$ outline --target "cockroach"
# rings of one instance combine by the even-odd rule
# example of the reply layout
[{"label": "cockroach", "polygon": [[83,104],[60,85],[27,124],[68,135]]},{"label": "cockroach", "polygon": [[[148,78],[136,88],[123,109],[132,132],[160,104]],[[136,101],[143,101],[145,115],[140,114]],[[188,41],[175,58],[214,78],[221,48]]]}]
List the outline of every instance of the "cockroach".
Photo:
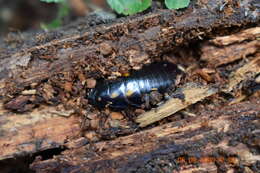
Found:
[{"label": "cockroach", "polygon": [[117,79],[113,80],[104,80],[97,83],[96,87],[89,92],[87,97],[89,101],[89,103],[98,107],[101,108],[108,106],[108,107],[121,110],[127,108],[128,106],[139,107],[144,103],[143,96],[153,91],[157,91],[162,94],[166,92],[171,86],[175,86],[177,78],[183,73],[178,67],[178,66],[172,63],[166,62],[156,62],[149,65],[145,65],[141,70],[134,71],[127,77],[121,77]]}]

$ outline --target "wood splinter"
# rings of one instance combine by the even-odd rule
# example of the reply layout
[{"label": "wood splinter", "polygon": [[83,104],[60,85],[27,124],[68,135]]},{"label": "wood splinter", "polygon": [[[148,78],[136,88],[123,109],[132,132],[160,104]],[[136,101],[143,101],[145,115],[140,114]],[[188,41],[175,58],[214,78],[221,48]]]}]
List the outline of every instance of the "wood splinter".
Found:
[{"label": "wood splinter", "polygon": [[137,117],[136,122],[139,123],[140,127],[144,127],[171,115],[187,107],[188,106],[193,104],[201,100],[218,92],[218,90],[219,89],[208,86],[203,86],[199,84],[193,83],[187,83],[184,87],[178,90],[173,94],[177,96],[182,95],[184,99],[176,98],[171,98],[170,100],[166,101],[166,103],[159,107],[150,111],[144,113]]}]

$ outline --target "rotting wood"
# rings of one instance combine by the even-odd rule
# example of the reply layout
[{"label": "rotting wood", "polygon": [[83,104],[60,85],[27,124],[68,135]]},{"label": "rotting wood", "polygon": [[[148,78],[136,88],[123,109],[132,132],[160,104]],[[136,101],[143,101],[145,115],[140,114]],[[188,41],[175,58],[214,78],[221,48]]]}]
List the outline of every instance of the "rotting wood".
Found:
[{"label": "rotting wood", "polygon": [[[189,106],[190,105],[202,100],[207,97],[214,94],[218,93],[219,91],[230,92],[236,87],[240,87],[238,85],[240,82],[248,80],[255,77],[256,75],[260,73],[260,57],[256,55],[256,57],[251,61],[247,63],[243,66],[230,75],[230,78],[228,82],[225,86],[217,86],[220,88],[212,88],[207,86],[191,85],[189,84],[185,87],[181,88],[173,94],[184,98],[172,98],[161,106],[155,109],[148,111],[137,117],[136,122],[139,123],[140,127],[144,127],[162,119],[171,115]],[[226,89],[221,89],[221,87]]]},{"label": "rotting wood", "polygon": [[[207,172],[214,173],[218,171],[218,169],[216,165],[212,163],[209,163],[205,164],[201,164],[197,167],[190,167],[189,164],[186,168],[184,167],[182,171],[181,169],[181,173],[186,173],[201,172]],[[231,168],[230,170],[232,170]]]},{"label": "rotting wood", "polygon": [[212,43],[213,43],[218,46],[225,46],[236,43],[240,43],[244,41],[255,40],[259,39],[260,37],[260,27],[256,27],[248,29],[247,29],[235,34],[230,35],[226,36],[218,37],[210,41]]},{"label": "rotting wood", "polygon": [[[71,134],[71,135],[63,133],[57,132],[58,133],[50,132],[49,137],[47,134],[44,139],[46,141],[54,141],[58,139],[57,143],[59,143],[55,146],[48,143],[48,145],[43,145],[34,150],[33,143],[32,145],[28,145],[27,144],[28,148],[21,148],[21,144],[28,143],[29,143],[34,140],[31,138],[26,138],[22,135],[28,133],[18,133],[14,138],[11,133],[2,133],[6,135],[7,136],[2,136],[2,139],[6,138],[5,137],[9,139],[9,141],[4,141],[3,144],[8,144],[13,140],[18,143],[14,143],[14,145],[4,145],[6,152],[4,152],[1,158],[14,157],[21,154],[26,154],[33,153],[49,148],[51,148],[64,145],[66,143],[66,139],[65,141],[67,135],[72,138],[77,137],[77,136],[79,132],[79,128],[76,128],[75,133]],[[59,117],[61,118],[56,118],[57,115],[66,116],[67,116],[71,113],[67,111],[64,113],[65,112],[57,113],[57,112],[56,108],[48,107],[45,109],[50,111],[48,111],[48,116],[52,117],[54,119],[50,119],[49,124],[44,124],[47,123],[43,121],[43,124],[47,125],[45,126],[46,128],[41,129],[44,134],[48,126],[57,126],[57,127],[61,126],[63,127],[61,123],[68,124],[70,124],[73,119],[73,118],[66,119]],[[3,111],[6,113],[1,113],[2,115],[1,120],[8,120],[8,116],[12,117],[16,117],[16,119],[11,119],[13,120],[12,129],[16,129],[14,128],[20,127],[18,123],[15,123],[16,121],[19,122],[17,117],[22,117],[25,115],[29,115],[27,114],[15,114],[1,108],[1,111]],[[41,116],[42,112],[38,114],[38,108],[31,113],[28,114],[32,114],[33,119]],[[21,94],[27,96],[28,92],[30,95],[35,93],[35,91],[31,91],[25,90],[26,91],[21,93]],[[64,126],[68,129],[69,132],[71,127],[72,128],[73,128],[73,124],[72,127],[68,126]],[[36,124],[31,125],[28,122],[28,128],[32,127]],[[252,70],[256,69],[254,68],[251,69],[251,66],[248,66],[247,69]],[[8,132],[11,127],[11,124],[6,130],[7,130]],[[23,139],[25,140],[20,143],[19,139]],[[73,122],[74,125],[79,124],[78,122]],[[242,81],[247,79],[247,77],[242,79]],[[56,138],[59,134],[61,138]],[[58,122],[54,123],[56,121],[60,121],[60,123]],[[249,72],[244,70],[243,72]],[[50,110],[55,109],[52,111]],[[30,141],[28,142],[27,139]],[[14,116],[9,116],[12,115]]]},{"label": "rotting wood", "polygon": [[[104,25],[92,28],[80,35],[75,35],[61,40],[57,40],[38,46],[31,47],[9,54],[3,53],[0,58],[0,94],[5,96],[9,93],[14,93],[21,92],[24,88],[32,83],[38,83],[49,78],[53,75],[63,71],[73,71],[75,64],[96,64],[100,64],[102,59],[109,63],[102,63],[101,73],[109,73],[114,64],[118,64],[119,59],[125,59],[127,66],[117,67],[122,70],[130,69],[133,66],[141,66],[152,57],[159,56],[165,51],[169,50],[188,41],[201,39],[205,36],[212,36],[218,34],[211,31],[223,31],[225,28],[245,26],[259,22],[259,16],[257,12],[257,1],[251,0],[241,3],[230,1],[226,5],[223,11],[219,10],[225,1],[208,0],[206,5],[204,1],[197,1],[193,4],[183,13],[176,15],[172,10],[162,10],[158,12],[123,21],[116,22],[109,25]],[[111,46],[113,51],[108,56],[100,54],[100,45],[106,43]],[[36,41],[35,45],[39,44]]]},{"label": "rotting wood", "polygon": [[260,43],[259,39],[260,35],[260,27],[254,27],[240,32],[232,35],[222,36],[220,36],[208,41],[201,46],[202,48],[202,54],[201,59],[205,61],[207,61],[209,66],[217,67],[223,65],[234,62],[236,60],[240,60],[238,59],[244,58],[248,55],[256,53],[259,49],[260,47]]},{"label": "rotting wood", "polygon": [[[175,166],[165,168],[173,171],[179,169],[188,169],[198,164],[204,167],[212,167],[210,164],[217,166],[220,170],[218,162],[222,165],[226,165],[228,169],[236,169],[240,166],[248,166],[251,170],[253,164],[260,160],[260,155],[252,151],[247,147],[259,147],[259,143],[252,142],[257,139],[253,137],[259,133],[259,125],[260,108],[259,106],[260,102],[257,98],[249,102],[243,102],[232,106],[216,107],[207,111],[201,110],[200,115],[183,120],[163,125],[131,135],[123,137],[110,141],[105,141],[87,145],[82,147],[75,147],[71,146],[71,150],[64,151],[62,154],[52,159],[42,161],[38,158],[31,166],[36,172],[47,173],[55,171],[60,171],[65,169],[69,172],[101,172],[105,171],[114,172],[142,172],[142,168],[149,172],[149,164],[156,165],[158,159],[166,163],[160,166],[167,164],[179,163]],[[190,163],[188,158],[195,158],[194,162]],[[180,163],[181,158],[185,161]],[[212,161],[207,159],[212,157]],[[230,144],[237,143],[234,145]]]},{"label": "rotting wood", "polygon": [[59,111],[54,107],[42,107],[31,112],[30,113],[20,114],[9,112],[3,109],[2,104],[0,106],[0,146],[0,160],[8,158],[13,158],[16,156],[26,155],[31,154],[48,149],[63,147],[66,142],[78,136],[80,132],[80,118],[75,116],[67,118],[62,117],[56,114],[58,112],[63,115],[67,112]]},{"label": "rotting wood", "polygon": [[176,95],[177,98],[173,98],[172,98],[159,107],[150,111],[146,112],[141,115],[137,117],[136,122],[139,123],[140,127],[144,127],[155,122],[160,120],[177,112],[189,106],[190,105],[195,103],[203,99],[216,93],[217,93],[218,89],[212,87],[206,86],[202,86],[198,84],[191,83],[187,83],[184,87],[179,90],[176,91],[173,96]]},{"label": "rotting wood", "polygon": [[[43,45],[32,47],[14,52],[11,54],[1,54],[0,61],[0,99],[6,99],[6,97],[14,98],[20,95],[25,96],[34,95],[35,86],[43,84],[57,74],[64,72],[74,72],[81,64],[100,63],[100,71],[104,74],[110,74],[112,69],[120,58],[112,59],[115,57],[120,57],[127,62],[125,69],[130,69],[143,64],[168,50],[172,50],[176,46],[184,44],[192,40],[197,40],[205,37],[210,37],[218,35],[217,30],[222,31],[229,28],[237,28],[251,24],[255,24],[259,21],[259,17],[256,13],[256,8],[250,8],[256,6],[257,2],[252,0],[247,1],[238,6],[234,2],[230,1],[224,11],[218,13],[218,8],[224,1],[217,1],[210,0],[208,4],[204,4],[203,1],[196,1],[196,5],[194,9],[189,9],[184,13],[179,13],[176,15],[172,11],[166,10],[133,19],[104,26],[95,27],[81,35],[77,35],[60,40],[56,40]],[[48,111],[56,108],[50,107],[46,107],[46,114],[50,119],[44,119],[34,124],[29,123],[25,126],[20,126],[16,123],[21,116],[25,118],[30,115],[34,118],[41,117],[43,109],[41,105],[40,108],[24,114],[15,114],[1,108],[5,113],[1,115],[1,120],[9,120],[8,117],[13,118],[8,128],[3,131],[4,136],[2,136],[4,149],[1,158],[14,158],[19,155],[24,154],[30,154],[50,148],[59,147],[65,145],[72,149],[74,147],[69,145],[85,145],[87,140],[85,138],[81,140],[76,140],[66,144],[68,138],[77,138],[79,131],[78,117],[74,117],[64,118],[57,115],[69,116],[71,112],[59,113],[56,110],[48,112]],[[90,149],[89,151],[84,150],[85,146],[77,150],[69,150],[65,152],[69,153],[75,151],[75,155],[67,160],[73,159],[80,162],[75,162],[72,169],[79,166],[81,162],[80,159],[85,161],[94,157],[93,162],[88,162],[86,169],[100,166],[95,161],[99,159],[107,164],[105,166],[101,164],[101,169],[106,171],[111,162],[105,160],[105,157],[112,155],[113,160],[117,156],[124,156],[125,151],[129,154],[130,160],[134,162],[135,152],[142,150],[141,155],[145,151],[149,152],[153,149],[158,149],[158,153],[166,151],[155,148],[164,142],[157,138],[153,142],[138,133],[134,137],[132,141],[140,141],[139,146],[134,143],[128,142],[127,137],[115,140],[118,145],[107,145],[109,141],[101,142],[97,144],[98,148],[97,152]],[[233,112],[239,114],[244,110],[244,112],[250,110],[254,112],[250,104]],[[71,168],[70,165],[62,165],[65,163],[72,164],[64,159],[65,161],[61,164],[54,160],[54,165],[62,169],[67,167]],[[166,128],[165,134],[160,137],[172,136],[169,132],[174,129],[163,126],[156,129]],[[14,135],[11,130],[16,129],[17,125],[26,130]],[[45,168],[36,167],[42,163],[49,163],[52,161],[48,160],[32,166],[39,171]],[[104,46],[103,42],[112,47],[103,52],[99,49]],[[214,121],[215,124],[222,122],[221,126],[228,130],[228,125],[224,126],[224,121]],[[201,134],[196,136],[199,140],[201,136],[208,135],[205,129]],[[181,125],[189,127],[190,123],[186,121]],[[119,161],[112,162],[116,165],[122,163],[119,157]],[[38,132],[40,138],[34,136],[34,131]],[[154,130],[154,133],[146,137],[151,137],[158,132]],[[200,141],[194,141],[193,145],[200,144]],[[179,142],[175,137],[171,140]],[[191,137],[183,136],[186,140]],[[192,133],[189,130],[185,135]],[[9,122],[2,121],[5,125]],[[243,134],[239,130],[237,134]],[[43,144],[39,146],[41,143],[44,137]],[[200,125],[205,126],[206,122]],[[85,73],[88,78],[89,73]],[[69,86],[64,90],[69,90]],[[177,133],[182,133],[176,129]],[[55,131],[56,127],[60,131]],[[246,11],[247,16],[243,15]],[[228,13],[231,9],[232,13]],[[28,86],[32,88],[28,90]],[[123,139],[127,141],[119,141]],[[129,168],[125,165],[125,169]]]},{"label": "rotting wood", "polygon": [[254,59],[235,71],[236,72],[231,73],[229,78],[229,82],[226,87],[221,91],[226,92],[230,92],[235,89],[239,89],[235,87],[240,87],[237,85],[243,81],[246,81],[246,79],[250,79],[255,77],[256,75],[260,73],[260,54],[258,53]]},{"label": "rotting wood", "polygon": [[260,46],[260,42],[259,40],[255,40],[253,41],[244,43],[236,44],[228,46],[223,47],[219,47],[212,45],[205,45],[202,47],[202,51],[203,53],[201,59],[206,61],[210,63],[209,64],[215,67],[234,62],[234,61],[238,60],[247,56],[255,53],[259,50]]},{"label": "rotting wood", "polygon": [[[4,145],[6,150],[3,154],[1,158],[13,157],[22,153],[34,153],[48,148],[52,148],[56,146],[51,145],[41,145],[43,146],[37,148],[35,150],[32,143],[31,147],[21,149],[20,145],[23,143],[28,143],[27,139],[32,142],[32,138],[26,138],[22,135],[25,133],[20,133],[16,134],[16,138],[11,137],[10,133],[2,133],[6,135],[1,137],[3,138],[2,139],[10,137],[9,140],[15,141],[19,143],[14,143],[14,145]],[[48,116],[53,118],[53,120],[51,119],[50,118],[49,125],[58,126],[62,126],[59,122],[55,122],[59,124],[53,124],[52,121],[57,121],[57,120],[64,123],[65,124],[70,124],[71,121],[67,119],[60,118],[56,119],[55,117],[58,115],[65,116],[63,115],[67,116],[71,113],[67,111],[59,113],[59,111],[55,110],[57,108],[47,107]],[[12,119],[13,123],[11,127],[11,125],[5,130],[9,131],[10,128],[15,129],[19,127],[19,123],[15,123],[16,121],[19,122],[18,119],[21,117],[25,117],[23,116],[28,114],[15,114],[7,111],[2,108],[0,109],[5,113],[1,112],[2,116],[1,118],[2,122],[6,122],[3,120],[9,120],[7,116],[13,117],[17,117],[14,119]],[[57,136],[57,135],[56,133],[50,132],[49,136],[45,136],[44,140],[47,141],[54,141],[57,139],[53,136]],[[58,135],[62,135],[60,136],[62,137],[58,138],[58,144],[57,146],[61,146],[65,143],[64,139],[65,139],[67,134],[63,133]],[[256,68],[252,68],[252,67],[256,67],[249,62],[249,67],[247,64],[245,65],[247,70],[242,70],[244,73],[249,71],[250,73],[250,70],[256,70]],[[41,116],[42,112],[38,114],[38,109],[29,114],[29,115],[32,114],[33,119]],[[75,133],[70,136],[73,138],[78,135],[79,131],[78,127]],[[36,124],[32,124],[34,123],[33,121],[31,126],[28,120],[28,128],[32,127]],[[3,144],[8,144],[11,142],[9,141],[4,141],[3,139]],[[26,91],[21,94],[27,96],[28,93],[26,89]],[[248,76],[238,81],[240,81],[247,80]],[[35,93],[35,91],[29,91],[29,95]],[[40,129],[44,132],[48,125],[46,123],[46,128]],[[18,139],[25,139],[20,144],[19,140]],[[69,129],[74,127],[67,126],[65,126]],[[73,122],[75,123],[75,125],[80,123],[77,122]],[[255,59],[253,62],[257,62]],[[247,76],[243,74],[242,74],[242,76]],[[25,119],[21,119],[22,122]],[[4,125],[2,129],[3,131],[4,129]],[[240,82],[236,83],[237,84]]]}]

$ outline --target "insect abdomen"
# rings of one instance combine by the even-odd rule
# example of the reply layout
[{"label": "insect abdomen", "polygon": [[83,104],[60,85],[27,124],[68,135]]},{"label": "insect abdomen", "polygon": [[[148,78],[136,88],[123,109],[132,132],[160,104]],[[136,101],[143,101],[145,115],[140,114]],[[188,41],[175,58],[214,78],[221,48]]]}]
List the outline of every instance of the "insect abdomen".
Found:
[{"label": "insect abdomen", "polygon": [[129,106],[134,106],[139,107],[143,103],[142,98],[143,95],[149,93],[154,90],[158,90],[161,94],[174,83],[177,75],[181,73],[175,64],[170,63],[166,62],[157,63],[151,64],[138,71],[135,71],[131,76],[123,78],[119,78],[118,80],[112,81],[106,81],[97,85],[95,89],[91,91],[89,99],[90,99],[92,103],[100,107],[103,107],[107,105],[112,108],[123,109]]}]

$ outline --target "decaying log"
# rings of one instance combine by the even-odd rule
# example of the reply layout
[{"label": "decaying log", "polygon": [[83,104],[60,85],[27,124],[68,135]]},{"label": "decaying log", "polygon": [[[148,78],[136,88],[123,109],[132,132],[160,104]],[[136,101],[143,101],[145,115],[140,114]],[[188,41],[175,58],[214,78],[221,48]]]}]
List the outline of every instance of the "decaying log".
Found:
[{"label": "decaying log", "polygon": [[[125,137],[121,137],[111,141],[100,142],[81,147],[79,146],[66,151],[52,159],[44,161],[38,160],[34,162],[31,166],[37,172],[45,173],[52,172],[109,172],[151,172],[154,168],[153,172],[159,172],[165,168],[170,171],[188,169],[188,165],[192,166],[194,170],[197,165],[203,167],[213,167],[215,171],[220,169],[218,163],[224,165],[227,170],[240,166],[251,166],[260,160],[260,155],[249,149],[251,147],[259,147],[259,143],[257,137],[259,134],[260,99],[249,102],[245,102],[235,105],[223,107],[218,107],[205,111],[195,117],[175,122],[173,122],[131,135]],[[152,168],[148,165],[156,165],[160,159],[162,166]],[[175,162],[176,165],[169,166]],[[192,158],[195,160],[187,160]]]},{"label": "decaying log", "polygon": [[63,116],[69,111],[60,111],[53,107],[43,107],[40,109],[36,109],[30,113],[22,114],[18,114],[7,111],[3,109],[2,105],[0,105],[0,120],[1,124],[0,131],[0,160],[8,158],[12,158],[16,156],[20,156],[34,153],[48,149],[61,147],[66,142],[70,140],[79,136],[80,132],[80,121],[79,117],[73,116],[66,118]]},{"label": "decaying log", "polygon": [[[45,161],[38,157],[31,167],[38,172],[53,172],[108,171],[127,172],[132,170],[142,172],[146,169],[150,173],[150,164],[159,165],[157,158],[170,165],[174,162],[180,162],[185,158],[192,158],[196,155],[196,162],[200,165],[196,168],[188,164],[180,166],[170,166],[172,170],[180,169],[191,170],[201,170],[205,169],[220,170],[219,166],[212,163],[202,164],[207,157],[231,159],[235,166],[242,165],[249,169],[253,169],[260,154],[250,150],[259,147],[257,136],[259,129],[257,125],[259,117],[259,99],[254,99],[250,101],[222,108],[213,106],[201,110],[196,116],[163,125],[127,136],[105,141],[96,140],[94,144],[90,143],[87,135],[81,137],[80,121],[82,117],[71,114],[98,116],[97,111],[89,108],[85,98],[86,88],[91,88],[91,80],[105,76],[109,78],[118,76],[132,69],[138,69],[144,64],[159,59],[166,52],[173,51],[179,46],[206,38],[233,33],[245,27],[256,25],[259,21],[258,4],[257,0],[235,1],[198,0],[191,3],[190,7],[182,11],[161,10],[141,16],[120,19],[109,24],[100,25],[77,32],[73,32],[59,38],[59,30],[55,40],[49,41],[48,34],[38,35],[30,42],[23,44],[20,48],[1,50],[0,61],[0,160],[38,152],[48,149],[65,146],[67,150],[60,155]],[[187,74],[187,82],[196,82],[200,84],[202,93],[192,93],[188,95],[187,100],[183,101],[174,99],[169,101],[181,105],[176,109],[172,109],[160,117],[155,110],[145,113],[137,118],[137,122],[145,126],[172,114],[217,92],[231,93],[241,89],[241,83],[253,78],[259,73],[259,55],[256,48],[259,46],[258,33],[259,28],[255,27],[227,37],[218,37],[201,45],[202,59],[206,62],[205,68],[201,70],[197,61],[188,62],[184,59],[177,61],[186,65],[188,70],[195,66],[195,71],[200,71],[199,75]],[[219,60],[216,56],[212,58],[208,57],[210,44],[216,44],[211,48],[219,55],[224,53],[218,46],[226,47],[226,53],[232,49],[241,47],[239,55],[230,54],[224,60]],[[224,73],[231,78],[225,78],[218,73],[219,68],[241,59],[245,55],[249,60],[241,63],[242,67],[235,65]],[[129,128],[127,123],[129,119],[122,116],[113,124],[124,121],[125,128]],[[226,159],[225,168],[230,170],[234,167]],[[179,90],[187,91],[184,84]],[[93,118],[94,125],[100,124]],[[164,156],[170,159],[165,161]],[[216,62],[221,62],[213,67]],[[188,91],[194,91],[195,87]]]},{"label": "decaying log", "polygon": [[[78,138],[80,131],[79,124],[80,120],[76,117],[64,118],[64,116],[70,116],[73,111],[63,110],[56,109],[60,106],[52,107],[45,106],[38,108],[33,111],[22,114],[17,114],[4,109],[1,105],[1,132],[2,132],[0,144],[1,148],[1,159],[14,157],[17,155],[33,153],[44,150],[45,149],[63,146],[70,138]],[[240,83],[256,76],[259,72],[259,58],[257,53],[254,58],[243,66],[239,68],[233,73],[231,73],[229,82],[225,83],[226,88],[231,88],[227,91],[230,92]],[[189,98],[193,95],[188,95],[184,103],[180,99],[172,100],[183,105],[175,109],[171,109],[169,114],[165,114],[168,116],[182,108],[186,107],[195,101]],[[145,114],[151,114],[148,112],[136,119],[141,124],[139,125],[144,126],[154,122],[154,120],[148,121],[152,116],[139,121],[141,117],[146,117]],[[23,90],[21,97],[35,94],[35,90],[31,89],[32,90]],[[199,101],[207,96],[202,94],[195,99]],[[155,114],[155,120],[162,119],[165,115],[161,117]],[[194,91],[194,87],[190,90],[192,94],[199,94]],[[209,88],[210,95],[216,92],[215,88],[211,91]],[[220,92],[221,85],[218,86]],[[54,128],[58,130],[51,130]],[[181,89],[185,91],[185,88]],[[163,106],[167,106],[167,104]]]},{"label": "decaying log", "polygon": [[233,35],[221,37],[218,37],[214,39],[207,43],[207,45],[203,45],[202,49],[203,55],[202,53],[201,59],[207,61],[212,66],[216,67],[233,62],[240,59],[245,57],[248,55],[256,53],[259,49],[260,47],[260,43],[258,39],[260,38],[260,27],[255,27]]}]

